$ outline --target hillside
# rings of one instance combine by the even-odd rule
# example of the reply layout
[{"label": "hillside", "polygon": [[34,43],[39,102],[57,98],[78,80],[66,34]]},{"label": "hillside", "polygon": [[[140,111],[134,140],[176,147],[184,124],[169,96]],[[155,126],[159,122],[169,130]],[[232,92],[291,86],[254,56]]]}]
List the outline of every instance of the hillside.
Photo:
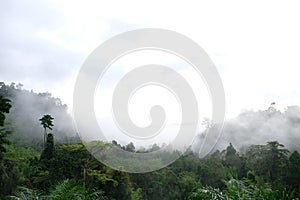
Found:
[{"label": "hillside", "polygon": [[52,97],[50,93],[46,92],[42,93],[37,93],[23,89],[22,88],[22,84],[11,83],[10,86],[0,81],[0,95],[11,100],[12,104],[12,107],[7,117],[5,125],[7,130],[11,131],[13,134],[9,134],[9,138],[14,144],[36,146],[41,146],[43,139],[43,130],[39,120],[44,114],[51,114],[55,119],[53,133],[55,136],[57,143],[66,143],[79,141],[71,118],[68,112],[67,105],[63,104],[59,98]]}]

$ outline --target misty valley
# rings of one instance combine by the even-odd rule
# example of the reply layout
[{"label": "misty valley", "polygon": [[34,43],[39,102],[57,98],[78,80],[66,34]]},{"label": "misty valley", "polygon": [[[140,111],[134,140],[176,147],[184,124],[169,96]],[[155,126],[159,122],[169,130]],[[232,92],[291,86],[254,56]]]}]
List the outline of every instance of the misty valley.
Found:
[{"label": "misty valley", "polygon": [[[57,200],[74,199],[157,200],[164,199],[168,200],[183,199],[189,200],[208,199],[267,199],[300,199],[300,107],[293,105],[286,108],[284,112],[276,109],[275,102],[262,111],[244,111],[234,118],[226,121],[220,138],[209,155],[200,158],[198,154],[201,142],[207,132],[205,130],[197,135],[193,144],[185,152],[175,149],[163,150],[158,158],[153,158],[153,163],[159,166],[168,158],[174,156],[180,156],[175,162],[159,170],[146,173],[128,173],[108,167],[97,160],[90,152],[94,148],[108,150],[114,147],[133,153],[140,153],[153,152],[161,149],[163,144],[155,144],[141,148],[130,142],[124,144],[114,140],[109,142],[99,141],[82,142],[74,127],[72,118],[68,111],[68,107],[48,92],[38,93],[24,89],[22,84],[0,82],[0,199],[53,199]],[[140,168],[147,169],[146,163],[134,158],[129,161],[116,156],[113,161],[116,166],[135,165],[137,172]],[[205,122],[210,129],[217,125],[210,122]]]}]

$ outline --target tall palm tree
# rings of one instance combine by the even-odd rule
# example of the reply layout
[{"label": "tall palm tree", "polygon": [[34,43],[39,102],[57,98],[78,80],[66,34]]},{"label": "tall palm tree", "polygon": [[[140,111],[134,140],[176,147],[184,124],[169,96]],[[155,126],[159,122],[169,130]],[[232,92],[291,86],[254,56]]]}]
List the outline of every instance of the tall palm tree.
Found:
[{"label": "tall palm tree", "polygon": [[53,119],[54,119],[51,115],[47,114],[45,115],[40,119],[39,120],[44,129],[44,142],[43,147],[45,147],[45,144],[47,136],[47,130],[46,130],[47,128],[51,130],[52,130],[53,125],[54,127],[53,123]]}]

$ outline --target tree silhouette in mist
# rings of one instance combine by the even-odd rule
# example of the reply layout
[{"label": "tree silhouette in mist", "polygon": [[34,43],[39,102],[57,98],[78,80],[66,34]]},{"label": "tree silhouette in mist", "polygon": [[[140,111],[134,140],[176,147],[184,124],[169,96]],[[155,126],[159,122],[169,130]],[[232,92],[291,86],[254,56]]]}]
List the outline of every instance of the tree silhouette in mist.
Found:
[{"label": "tree silhouette in mist", "polygon": [[54,127],[53,123],[53,119],[54,119],[51,115],[47,114],[45,115],[40,119],[39,120],[44,129],[44,142],[43,144],[45,148],[45,144],[47,136],[47,130],[46,130],[47,128],[51,130],[52,130],[53,125]]}]

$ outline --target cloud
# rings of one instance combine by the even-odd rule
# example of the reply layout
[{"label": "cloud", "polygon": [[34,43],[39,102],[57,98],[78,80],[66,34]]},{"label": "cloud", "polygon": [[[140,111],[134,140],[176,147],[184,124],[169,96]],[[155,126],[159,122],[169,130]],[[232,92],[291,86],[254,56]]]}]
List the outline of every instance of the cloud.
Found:
[{"label": "cloud", "polygon": [[42,4],[34,1],[24,2],[9,1],[2,4],[1,29],[0,37],[2,38],[0,41],[1,45],[0,54],[0,67],[1,78],[5,80],[12,80],[25,81],[31,78],[32,82],[49,84],[55,80],[60,81],[64,79],[68,76],[68,72],[74,68],[74,64],[79,62],[77,61],[78,55],[75,51],[67,51],[64,47],[57,44],[48,39],[43,37],[43,31],[54,32],[59,30],[63,24],[63,19],[59,12],[53,8],[50,7],[51,3],[46,4]]},{"label": "cloud", "polygon": [[227,109],[229,117],[235,116],[243,109],[263,109],[273,101],[282,109],[289,105],[297,104],[300,100],[299,89],[299,72],[300,32],[299,21],[300,17],[298,1],[281,2],[277,1],[253,1],[249,2],[231,1],[191,1],[187,2],[161,1],[142,2],[138,1],[111,1],[104,3],[100,1],[92,0],[83,2],[77,1],[45,1],[41,2],[33,0],[22,2],[13,0],[1,2],[0,23],[1,30],[0,35],[0,79],[6,81],[24,82],[26,88],[42,91],[48,90],[69,104],[72,102],[72,92],[62,92],[66,91],[72,91],[72,84],[80,67],[84,60],[99,44],[112,36],[122,32],[138,28],[152,27],[169,29],[182,33],[194,40],[206,50],[215,63],[221,74],[227,98]]},{"label": "cloud", "polygon": [[[44,91],[48,90],[58,96],[62,95],[63,100],[70,104],[72,96],[72,88],[76,73],[87,56],[101,41],[101,28],[108,24],[104,21],[97,25],[92,23],[88,27],[84,27],[85,22],[77,23],[73,20],[73,26],[70,22],[70,18],[66,17],[64,12],[60,6],[50,1],[41,2],[32,0],[25,2],[13,1],[2,2],[0,8],[0,25],[1,29],[0,36],[0,77],[2,81],[13,82],[20,82],[24,84],[26,88],[40,91]],[[85,41],[92,35],[90,42]],[[66,92],[58,91],[62,89]],[[84,28],[88,29],[84,32]]]},{"label": "cloud", "polygon": [[264,144],[270,141],[277,141],[285,145],[288,149],[293,150],[299,150],[300,135],[298,133],[300,123],[300,107],[296,106],[288,106],[284,112],[280,112],[273,107],[269,107],[269,109],[262,111],[255,112],[253,111],[246,111],[242,112],[239,116],[233,119],[227,121],[224,127],[223,132],[216,146],[217,149],[224,149],[230,142],[239,149],[242,149],[251,145],[258,144]]}]

